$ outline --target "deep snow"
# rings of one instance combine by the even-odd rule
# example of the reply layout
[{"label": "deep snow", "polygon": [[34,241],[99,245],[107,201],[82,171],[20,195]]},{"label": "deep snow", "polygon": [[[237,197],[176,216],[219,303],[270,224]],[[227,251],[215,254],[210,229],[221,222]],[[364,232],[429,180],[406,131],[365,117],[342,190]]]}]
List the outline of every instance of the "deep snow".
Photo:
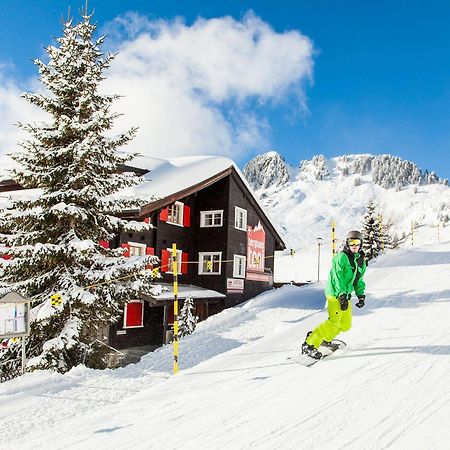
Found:
[{"label": "deep snow", "polygon": [[167,346],[145,356],[140,363],[116,370],[97,371],[78,367],[66,374],[32,373],[0,385],[1,449],[59,448],[232,449],[363,449],[437,449],[448,448],[450,430],[446,425],[450,410],[450,389],[447,384],[450,365],[450,330],[447,323],[450,311],[450,240],[439,245],[416,247],[381,256],[376,263],[370,264],[367,274],[367,308],[354,311],[354,327],[342,336],[348,344],[348,349],[309,368],[294,363],[287,358],[297,354],[305,333],[327,317],[324,311],[323,282],[302,287],[288,286],[265,293],[240,306],[226,310],[200,324],[194,334],[180,342],[180,373],[172,375],[172,346]]}]

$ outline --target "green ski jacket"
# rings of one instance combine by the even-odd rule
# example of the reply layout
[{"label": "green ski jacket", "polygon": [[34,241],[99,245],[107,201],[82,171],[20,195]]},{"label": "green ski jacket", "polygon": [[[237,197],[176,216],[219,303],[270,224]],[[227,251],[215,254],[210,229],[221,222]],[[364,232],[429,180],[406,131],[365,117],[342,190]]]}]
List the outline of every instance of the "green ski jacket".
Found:
[{"label": "green ski jacket", "polygon": [[332,265],[327,282],[325,293],[328,296],[339,297],[340,294],[350,294],[354,291],[357,296],[365,294],[365,283],[363,279],[366,269],[366,264],[363,252],[354,254],[345,249],[344,250],[336,254],[332,261]]}]

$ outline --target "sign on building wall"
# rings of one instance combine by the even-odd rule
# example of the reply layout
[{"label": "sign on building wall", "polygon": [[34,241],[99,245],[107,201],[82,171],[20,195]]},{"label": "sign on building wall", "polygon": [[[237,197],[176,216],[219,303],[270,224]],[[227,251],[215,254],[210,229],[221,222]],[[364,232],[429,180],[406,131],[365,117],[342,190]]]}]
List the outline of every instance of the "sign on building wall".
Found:
[{"label": "sign on building wall", "polygon": [[227,278],[227,293],[243,293],[244,291],[244,279]]},{"label": "sign on building wall", "polygon": [[251,279],[251,272],[264,273],[265,255],[265,232],[263,227],[259,221],[257,226],[253,228],[250,226],[247,227],[247,279]]},{"label": "sign on building wall", "polygon": [[273,275],[268,273],[251,272],[247,272],[247,280],[252,281],[259,281],[263,282],[272,283],[273,281]]}]

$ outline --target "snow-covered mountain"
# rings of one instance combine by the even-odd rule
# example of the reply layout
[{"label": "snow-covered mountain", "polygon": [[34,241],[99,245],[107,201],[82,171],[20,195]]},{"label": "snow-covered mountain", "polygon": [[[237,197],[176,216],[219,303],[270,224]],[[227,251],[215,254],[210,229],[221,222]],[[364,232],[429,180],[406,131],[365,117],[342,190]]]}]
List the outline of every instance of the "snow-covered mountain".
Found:
[{"label": "snow-covered mountain", "polygon": [[346,155],[328,159],[321,155],[314,156],[311,160],[302,161],[297,169],[288,165],[280,155],[273,151],[252,159],[244,168],[244,174],[255,190],[257,196],[277,226],[288,247],[295,250],[294,257],[288,256],[289,251],[283,256],[276,259],[275,274],[276,281],[303,281],[317,279],[318,259],[317,238],[324,238],[321,251],[320,277],[326,277],[331,259],[331,221],[335,220],[337,245],[341,245],[348,230],[361,228],[361,221],[370,201],[374,202],[384,224],[390,224],[390,232],[404,241],[403,245],[436,243],[450,228],[450,189],[446,180],[440,179],[434,172],[422,171],[415,163],[390,155]]},{"label": "snow-covered mountain", "polygon": [[289,168],[283,157],[274,151],[272,151],[262,155],[258,155],[248,163],[246,165],[244,169],[244,174],[250,185],[255,190],[263,188],[268,188],[271,186],[278,186],[286,184],[290,179],[291,176]]}]

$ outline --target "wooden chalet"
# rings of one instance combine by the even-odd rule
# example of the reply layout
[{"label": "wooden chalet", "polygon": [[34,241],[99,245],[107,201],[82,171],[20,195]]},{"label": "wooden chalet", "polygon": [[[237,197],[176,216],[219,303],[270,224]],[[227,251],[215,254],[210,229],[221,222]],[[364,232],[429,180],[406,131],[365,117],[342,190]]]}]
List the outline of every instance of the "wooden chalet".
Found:
[{"label": "wooden chalet", "polygon": [[[136,211],[124,211],[123,215],[126,219],[149,222],[153,227],[150,231],[123,232],[107,245],[125,248],[125,256],[152,254],[160,258],[159,268],[162,277],[158,282],[169,289],[156,297],[137,299],[127,304],[121,317],[106,333],[108,343],[115,349],[156,346],[161,345],[169,339],[173,321],[172,267],[171,260],[172,244],[176,242],[180,307],[185,297],[193,297],[200,321],[228,307],[236,305],[273,287],[274,257],[276,251],[285,250],[285,244],[272,223],[256,199],[240,171],[230,159],[219,157],[192,157],[188,158],[177,158],[167,161],[143,158],[135,162],[136,166],[145,168],[145,182],[134,188],[132,193],[147,198],[158,197]],[[11,182],[5,183],[5,188],[10,190]]]}]

